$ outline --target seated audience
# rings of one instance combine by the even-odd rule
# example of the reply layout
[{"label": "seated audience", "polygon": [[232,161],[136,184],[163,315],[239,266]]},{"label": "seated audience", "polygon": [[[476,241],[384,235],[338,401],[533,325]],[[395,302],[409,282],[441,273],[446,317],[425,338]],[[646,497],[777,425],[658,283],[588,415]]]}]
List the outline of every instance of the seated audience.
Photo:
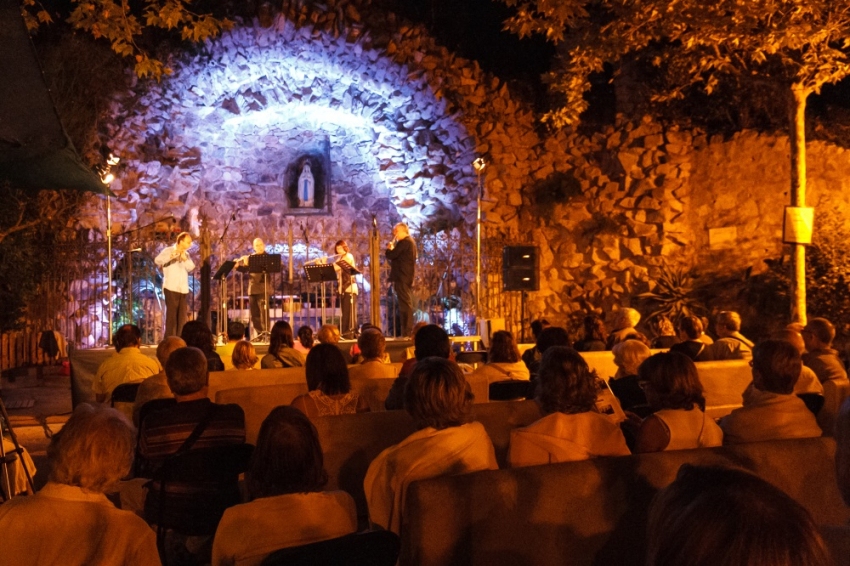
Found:
[{"label": "seated audience", "polygon": [[803,363],[814,371],[821,383],[831,380],[848,380],[844,365],[838,355],[838,351],[831,348],[835,335],[835,328],[826,318],[812,318],[801,332],[807,352],[803,356]]},{"label": "seated audience", "polygon": [[386,345],[386,340],[380,329],[372,327],[362,331],[357,341],[361,359],[360,363],[349,368],[349,376],[352,381],[359,379],[371,379],[392,378],[396,377],[395,368],[387,362],[385,349]]},{"label": "seated audience", "polygon": [[584,330],[582,339],[578,341],[574,344],[574,349],[579,352],[600,351],[606,351],[607,334],[605,328],[604,321],[599,317],[595,315],[584,316],[583,323]]},{"label": "seated audience", "polygon": [[753,351],[752,368],[753,382],[743,395],[743,407],[735,410],[720,421],[720,425],[724,432],[724,444],[730,444],[789,438],[820,437],[822,432],[817,423],[814,416],[801,399],[794,394],[794,387],[801,373],[802,363],[799,353],[793,346],[784,341],[768,340],[757,344]]},{"label": "seated audience", "polygon": [[270,341],[268,352],[261,360],[261,368],[265,369],[276,368],[301,367],[305,364],[304,355],[295,349],[291,326],[286,321],[278,320],[272,327],[270,335]]},{"label": "seated audience", "polygon": [[320,343],[326,344],[337,345],[339,342],[341,337],[340,332],[337,326],[330,324],[324,324],[319,330],[317,334],[317,338]]},{"label": "seated audience", "polygon": [[536,349],[540,356],[537,360],[528,365],[529,370],[532,380],[537,374],[540,360],[547,349],[556,346],[564,346],[571,347],[568,333],[564,328],[560,327],[548,326],[541,331],[536,342]]},{"label": "seated audience", "polygon": [[657,494],[650,506],[647,537],[648,546],[646,565],[653,566],[827,566],[833,563],[816,525],[807,510],[778,488],[756,476],[742,470],[685,464],[680,468],[676,480]]},{"label": "seated audience", "polygon": [[693,361],[711,361],[709,346],[704,339],[704,327],[701,319],[695,316],[684,316],[679,321],[679,336],[680,342],[671,346],[669,351],[681,353],[685,355]]},{"label": "seated audience", "polygon": [[[794,388],[794,394],[798,395],[811,393],[823,395],[823,386],[814,371],[805,364],[805,360],[800,375]],[[804,359],[805,346],[804,339],[800,333],[790,329],[786,329],[774,333],[771,337],[772,339],[784,341],[792,345]]]},{"label": "seated audience", "polygon": [[98,368],[92,384],[92,391],[95,395],[96,401],[100,403],[109,401],[113,390],[120,384],[140,381],[158,373],[160,369],[157,361],[141,353],[141,330],[134,324],[125,324],[118,329],[113,337],[113,342],[116,353],[102,362]]},{"label": "seated audience", "polygon": [[713,419],[704,413],[705,401],[695,364],[687,356],[674,352],[654,354],[643,362],[637,372],[648,402],[654,413],[641,422],[635,436],[635,453],[643,453],[720,446],[723,440],[723,433]]},{"label": "seated audience", "polygon": [[400,410],[404,408],[404,391],[409,378],[419,360],[429,357],[437,357],[450,360],[452,354],[450,338],[443,328],[434,324],[428,324],[419,330],[414,337],[415,358],[408,360],[403,364],[398,377],[394,382],[385,401],[385,409],[390,410]]},{"label": "seated audience", "polygon": [[521,359],[517,346],[511,333],[507,331],[497,331],[492,335],[487,357],[487,363],[476,368],[475,373],[486,377],[489,383],[508,380],[530,380],[529,370]]},{"label": "seated audience", "polygon": [[239,340],[236,344],[232,354],[232,368],[238,370],[259,369],[259,359],[252,343],[245,340]]},{"label": "seated audience", "polygon": [[538,350],[536,344],[542,330],[550,326],[549,320],[544,319],[539,319],[531,322],[531,330],[533,339],[535,346],[526,350],[522,355],[522,360],[530,370],[532,366],[536,361],[538,364],[542,356]]},{"label": "seated audience", "polygon": [[294,398],[291,405],[310,417],[366,412],[370,410],[367,401],[351,390],[347,366],[344,356],[335,345],[322,343],[314,346],[307,357],[305,370],[309,393]]},{"label": "seated audience", "polygon": [[200,422],[207,422],[201,433],[194,442],[192,449],[244,443],[245,439],[244,413],[242,408],[235,404],[218,405],[207,397],[208,379],[207,359],[198,348],[188,347],[175,350],[169,357],[165,369],[168,383],[177,403],[151,413],[140,424],[138,454],[148,465],[148,469],[155,469],[167,457],[178,451]]},{"label": "seated audience", "polygon": [[188,347],[193,347],[201,350],[207,359],[209,371],[224,371],[224,365],[219,355],[214,351],[215,343],[215,338],[209,327],[202,320],[191,320],[186,323],[181,332],[181,337],[186,343]]},{"label": "seated audience", "polygon": [[751,359],[752,355],[753,342],[748,339],[740,333],[741,321],[740,315],[736,312],[730,311],[722,311],[717,315],[714,328],[718,338],[713,344],[708,347],[708,358],[712,360]]},{"label": "seated audience", "polygon": [[227,326],[227,342],[223,345],[216,347],[216,352],[222,360],[225,370],[230,370],[234,369],[232,358],[233,352],[236,345],[239,341],[245,339],[245,326],[242,322],[236,321],[230,321]]},{"label": "seated audience", "polygon": [[306,356],[310,349],[315,343],[312,327],[304,325],[299,328],[297,334],[297,339],[294,343],[294,348]]},{"label": "seated audience", "polygon": [[79,406],[61,430],[52,437],[48,451],[50,474],[47,484],[34,496],[15,498],[0,506],[0,529],[3,539],[0,563],[24,566],[55,564],[84,566],[93,565],[108,566],[117,564],[160,565],[154,532],[143,520],[132,512],[118,509],[103,495],[114,491],[120,479],[131,471],[135,438],[132,426],[117,410],[83,405]]},{"label": "seated audience", "polygon": [[641,417],[647,417],[652,411],[648,404],[644,391],[639,383],[638,368],[645,360],[651,356],[651,350],[644,344],[638,340],[627,340],[614,345],[612,350],[614,361],[618,368],[616,373],[608,382],[610,388],[615,397],[619,400],[623,410],[634,412]]},{"label": "seated audience", "polygon": [[404,393],[404,408],[411,415],[418,430],[400,443],[381,452],[369,466],[364,482],[364,490],[372,524],[400,534],[403,501],[408,485],[414,481],[449,474],[456,474],[498,468],[493,445],[483,425],[472,421],[473,394],[459,367],[452,361],[442,358],[426,358],[418,360]]},{"label": "seated audience", "polygon": [[[415,358],[415,346],[410,346],[404,349],[402,356],[402,361],[410,360]],[[417,321],[413,326],[411,335],[410,340],[415,342],[415,336],[418,331],[422,328],[428,325],[430,323],[423,321]]]},{"label": "seated audience", "polygon": [[614,344],[618,343],[638,333],[636,327],[642,317],[639,312],[632,308],[624,307],[615,312],[612,323],[612,330],[609,335],[606,344],[606,349],[611,350]]},{"label": "seated audience", "polygon": [[679,341],[673,324],[669,317],[662,315],[653,318],[652,326],[655,336],[651,343],[651,348],[656,349],[668,349]]},{"label": "seated audience", "polygon": [[157,358],[163,369],[158,373],[144,380],[139,387],[134,403],[133,412],[133,417],[134,423],[137,427],[139,423],[139,416],[141,409],[147,402],[158,399],[169,399],[173,398],[173,394],[168,384],[165,369],[169,356],[176,350],[187,346],[183,339],[176,336],[169,336],[162,340],[158,346],[156,352]]},{"label": "seated audience", "polygon": [[323,455],[316,428],[304,414],[292,407],[282,406],[274,409],[263,422],[246,476],[246,486],[250,502],[229,508],[225,512],[216,531],[212,552],[212,566],[255,566],[260,564],[267,555],[279,549],[313,543],[346,535],[357,531],[357,519],[354,499],[345,491],[322,491],[328,479],[323,466]]},{"label": "seated audience", "polygon": [[597,388],[596,377],[579,353],[568,347],[556,346],[546,350],[540,364],[538,401],[545,416],[531,425],[512,430],[508,460],[513,467],[582,460],[603,456],[630,455],[629,450],[619,424],[596,411]]}]

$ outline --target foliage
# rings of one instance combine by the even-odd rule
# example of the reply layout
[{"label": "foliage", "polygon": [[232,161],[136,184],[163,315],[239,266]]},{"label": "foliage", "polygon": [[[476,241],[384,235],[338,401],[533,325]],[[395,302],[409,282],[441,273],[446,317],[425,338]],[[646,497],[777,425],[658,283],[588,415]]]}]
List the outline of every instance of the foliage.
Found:
[{"label": "foliage", "polygon": [[0,188],[5,195],[4,206],[0,208],[0,332],[21,328],[27,302],[37,294],[42,275],[49,270],[54,263],[54,244],[62,236],[63,230],[84,194],[72,191],[42,191],[34,196],[10,189],[8,185]]},{"label": "foliage", "polygon": [[516,14],[506,22],[506,28],[522,37],[537,33],[562,46],[563,59],[561,68],[549,76],[552,90],[561,97],[561,106],[547,114],[546,120],[558,127],[576,123],[588,104],[584,97],[590,86],[589,75],[603,71],[605,64],[618,64],[627,59],[642,61],[660,70],[666,77],[665,86],[654,94],[658,101],[681,99],[691,86],[698,85],[709,95],[725,82],[739,84],[754,77],[798,90],[807,95],[819,91],[822,85],[836,82],[850,73],[846,51],[850,34],[850,7],[846,2],[782,0],[721,0],[714,2],[693,0],[501,0],[516,9]]},{"label": "foliage", "polygon": [[[181,40],[199,43],[216,36],[234,25],[231,20],[214,16],[210,13],[196,13],[191,8],[192,0],[144,0],[139,7],[128,0],[71,0],[71,11],[66,20],[74,29],[86,32],[96,39],[104,39],[108,41],[112,50],[120,56],[133,58],[135,73],[139,78],[150,77],[159,80],[163,74],[171,74],[171,70],[164,62],[150,55],[142,46],[142,36],[147,32],[159,30],[178,35]],[[35,31],[40,25],[52,22],[53,17],[38,0],[23,0],[23,15],[30,31]]]},{"label": "foliage", "polygon": [[652,310],[645,318],[647,323],[658,316],[666,316],[674,321],[683,316],[702,316],[706,312],[700,299],[700,293],[696,284],[697,274],[693,271],[680,266],[674,268],[666,264],[660,269],[659,275],[655,279],[655,288],[651,291],[639,294],[637,298],[645,301]]}]

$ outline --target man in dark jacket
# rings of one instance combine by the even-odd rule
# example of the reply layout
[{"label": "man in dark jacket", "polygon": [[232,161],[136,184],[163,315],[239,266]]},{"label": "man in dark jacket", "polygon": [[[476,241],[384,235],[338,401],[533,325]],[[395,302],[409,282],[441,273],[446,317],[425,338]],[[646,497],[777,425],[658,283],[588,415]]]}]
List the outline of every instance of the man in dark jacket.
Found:
[{"label": "man in dark jacket", "polygon": [[412,332],[413,316],[412,288],[414,277],[415,264],[417,257],[417,250],[415,242],[409,233],[408,227],[401,222],[393,227],[393,241],[388,245],[385,255],[391,266],[389,280],[396,298],[399,309],[401,336],[410,336]]}]

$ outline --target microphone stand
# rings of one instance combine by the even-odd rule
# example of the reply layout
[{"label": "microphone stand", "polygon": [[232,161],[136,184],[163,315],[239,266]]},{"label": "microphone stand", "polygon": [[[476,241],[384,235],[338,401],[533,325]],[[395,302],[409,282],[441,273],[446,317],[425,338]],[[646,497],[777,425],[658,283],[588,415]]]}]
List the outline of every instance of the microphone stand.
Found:
[{"label": "microphone stand", "polygon": [[[222,278],[220,282],[219,293],[220,297],[219,320],[219,338],[226,342],[227,323],[228,313],[226,291],[226,279]],[[225,239],[231,223],[235,220],[237,212],[235,210],[227,221],[220,237],[218,241],[220,254],[220,266],[224,264],[225,260]]]}]

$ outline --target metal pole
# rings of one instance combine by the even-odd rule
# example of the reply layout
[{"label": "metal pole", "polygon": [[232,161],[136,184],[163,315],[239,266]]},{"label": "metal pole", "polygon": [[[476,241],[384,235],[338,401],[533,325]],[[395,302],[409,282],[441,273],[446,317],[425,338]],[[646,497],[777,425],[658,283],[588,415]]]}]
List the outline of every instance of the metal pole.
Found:
[{"label": "metal pole", "polygon": [[376,216],[372,216],[372,228],[370,240],[370,282],[371,286],[370,301],[370,323],[381,326],[380,315],[380,297],[381,293],[379,263],[379,236]]},{"label": "metal pole", "polygon": [[107,272],[108,280],[107,284],[108,302],[108,313],[107,317],[108,323],[108,341],[107,345],[111,344],[111,340],[113,325],[113,296],[112,281],[113,277],[112,262],[112,227],[111,204],[111,198],[107,193]]},{"label": "metal pole", "polygon": [[481,316],[480,300],[481,294],[481,191],[481,172],[479,169],[478,176],[477,213],[476,234],[476,321],[480,320]]}]

